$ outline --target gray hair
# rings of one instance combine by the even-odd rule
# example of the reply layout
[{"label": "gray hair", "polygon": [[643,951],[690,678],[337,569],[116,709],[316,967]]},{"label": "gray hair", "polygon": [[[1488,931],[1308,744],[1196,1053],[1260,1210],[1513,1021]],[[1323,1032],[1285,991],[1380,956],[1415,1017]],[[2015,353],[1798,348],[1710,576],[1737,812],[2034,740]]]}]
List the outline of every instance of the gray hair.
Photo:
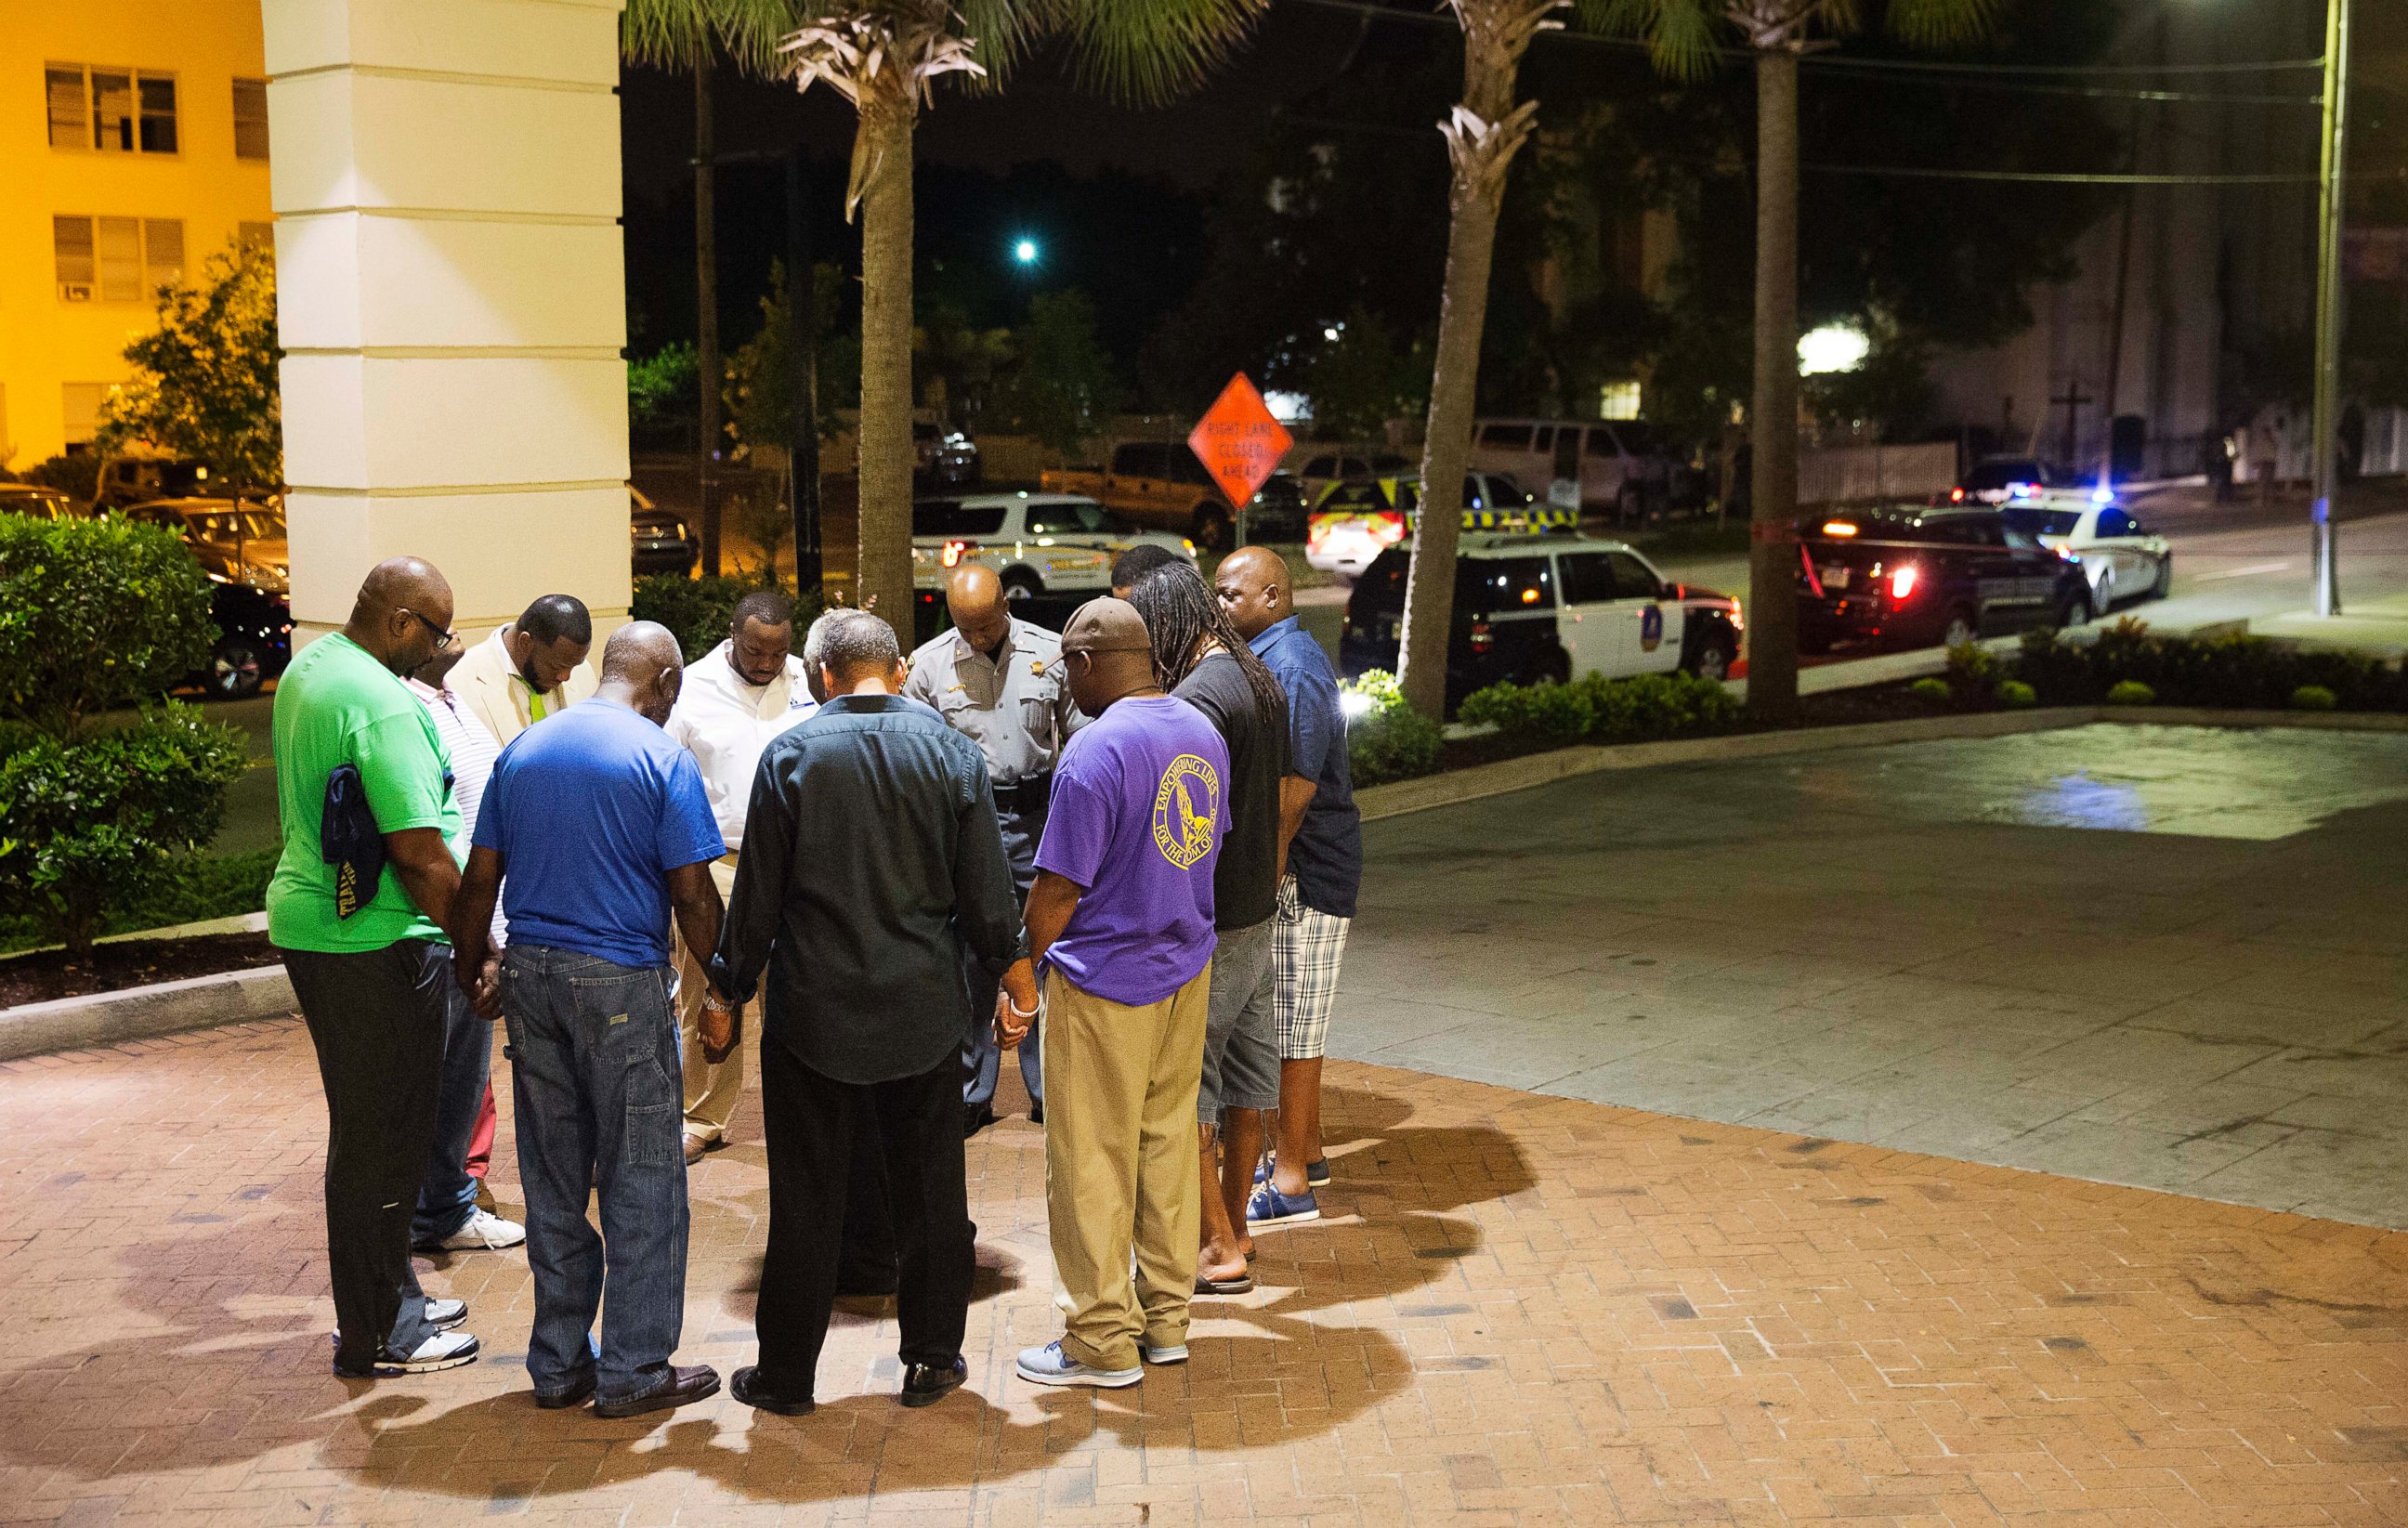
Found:
[{"label": "gray hair", "polygon": [[833,611],[815,623],[808,640],[818,651],[807,660],[824,666],[841,682],[850,682],[867,674],[886,672],[902,660],[896,634],[885,621],[866,611],[849,608]]}]

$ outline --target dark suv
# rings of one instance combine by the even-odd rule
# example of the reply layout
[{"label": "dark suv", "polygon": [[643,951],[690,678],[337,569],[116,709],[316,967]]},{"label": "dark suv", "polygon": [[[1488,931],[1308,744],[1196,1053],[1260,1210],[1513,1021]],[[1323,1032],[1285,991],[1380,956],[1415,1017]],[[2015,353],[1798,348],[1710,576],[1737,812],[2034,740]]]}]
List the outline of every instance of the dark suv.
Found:
[{"label": "dark suv", "polygon": [[2041,626],[2070,627],[2091,619],[2090,590],[2081,564],[2010,526],[1998,511],[1983,507],[1894,507],[1836,513],[1800,524],[1798,603],[1799,638],[1801,650],[1821,652],[1842,641],[1870,641],[1899,649],[1947,645]]}]

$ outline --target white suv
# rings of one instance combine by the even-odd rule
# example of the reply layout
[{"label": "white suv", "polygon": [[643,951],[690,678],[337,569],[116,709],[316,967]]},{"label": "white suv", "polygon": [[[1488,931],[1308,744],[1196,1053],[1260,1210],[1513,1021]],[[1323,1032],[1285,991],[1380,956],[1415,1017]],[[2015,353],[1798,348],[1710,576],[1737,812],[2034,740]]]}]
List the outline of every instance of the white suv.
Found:
[{"label": "white suv", "polygon": [[913,574],[917,589],[938,589],[955,567],[975,563],[996,570],[1010,599],[1022,600],[1058,592],[1108,592],[1111,564],[1123,551],[1141,543],[1159,544],[1193,564],[1197,557],[1193,542],[1179,536],[1139,530],[1092,499],[1075,494],[1017,493],[918,499],[913,509]]}]

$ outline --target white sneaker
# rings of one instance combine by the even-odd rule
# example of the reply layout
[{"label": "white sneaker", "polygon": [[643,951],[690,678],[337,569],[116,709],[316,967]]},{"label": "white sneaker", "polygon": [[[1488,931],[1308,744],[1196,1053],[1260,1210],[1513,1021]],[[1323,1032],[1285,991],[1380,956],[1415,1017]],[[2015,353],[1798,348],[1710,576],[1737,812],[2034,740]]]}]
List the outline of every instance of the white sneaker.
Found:
[{"label": "white sneaker", "polygon": [[378,1356],[366,1371],[351,1371],[337,1364],[335,1373],[340,1378],[358,1378],[434,1372],[466,1365],[475,1361],[480,1351],[479,1340],[472,1335],[456,1331],[443,1331],[428,1336],[407,1357]]},{"label": "white sneaker", "polygon": [[457,1231],[438,1240],[418,1243],[414,1250],[422,1251],[464,1251],[506,1250],[523,1244],[527,1236],[523,1225],[509,1221],[479,1207]]},{"label": "white sneaker", "polygon": [[425,1301],[424,1317],[437,1331],[447,1331],[463,1323],[467,1316],[466,1301],[459,1299],[428,1297]]},{"label": "white sneaker", "polygon": [[1146,1363],[1161,1365],[1169,1365],[1186,1363],[1189,1357],[1189,1349],[1185,1343],[1141,1346],[1141,1356]]}]

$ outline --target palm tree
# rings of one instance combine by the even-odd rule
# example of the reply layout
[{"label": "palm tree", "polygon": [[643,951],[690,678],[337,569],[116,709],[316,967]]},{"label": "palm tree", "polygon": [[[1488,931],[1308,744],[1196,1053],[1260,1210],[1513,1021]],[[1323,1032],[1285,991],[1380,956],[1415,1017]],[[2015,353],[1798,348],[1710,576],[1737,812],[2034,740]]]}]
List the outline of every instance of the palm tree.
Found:
[{"label": "palm tree", "polygon": [[[1677,78],[1699,78],[1715,59],[1718,21],[1731,27],[1754,56],[1757,94],[1757,197],[1754,380],[1750,427],[1753,471],[1747,688],[1750,708],[1765,723],[1790,724],[1799,717],[1796,587],[1799,384],[1797,364],[1799,140],[1798,66],[1811,32],[1852,30],[1857,21],[1855,0],[1581,0],[1584,17],[1602,28],[1645,37],[1661,70]],[[1888,0],[1885,18],[1888,31],[1914,46],[1943,47],[1977,36],[1993,18],[1999,0]]]},{"label": "palm tree", "polygon": [[800,90],[824,80],[854,106],[856,131],[846,193],[846,214],[861,223],[863,301],[857,598],[875,605],[908,641],[911,633],[910,522],[912,445],[913,132],[939,78],[960,74],[988,85],[1041,39],[1062,38],[1081,74],[1108,93],[1134,104],[1160,103],[1199,81],[1245,35],[1269,0],[629,0],[624,25],[629,37],[667,42],[703,26],[720,33],[739,61],[759,71],[790,74]]},{"label": "palm tree", "polygon": [[1552,15],[1570,0],[1447,0],[1464,36],[1464,94],[1447,121],[1438,125],[1451,156],[1450,232],[1421,475],[1421,499],[1410,567],[1400,656],[1399,685],[1409,705],[1434,720],[1442,713],[1462,500],[1496,230],[1512,160],[1535,126],[1537,101],[1515,102],[1518,64],[1538,33],[1561,27]]}]

